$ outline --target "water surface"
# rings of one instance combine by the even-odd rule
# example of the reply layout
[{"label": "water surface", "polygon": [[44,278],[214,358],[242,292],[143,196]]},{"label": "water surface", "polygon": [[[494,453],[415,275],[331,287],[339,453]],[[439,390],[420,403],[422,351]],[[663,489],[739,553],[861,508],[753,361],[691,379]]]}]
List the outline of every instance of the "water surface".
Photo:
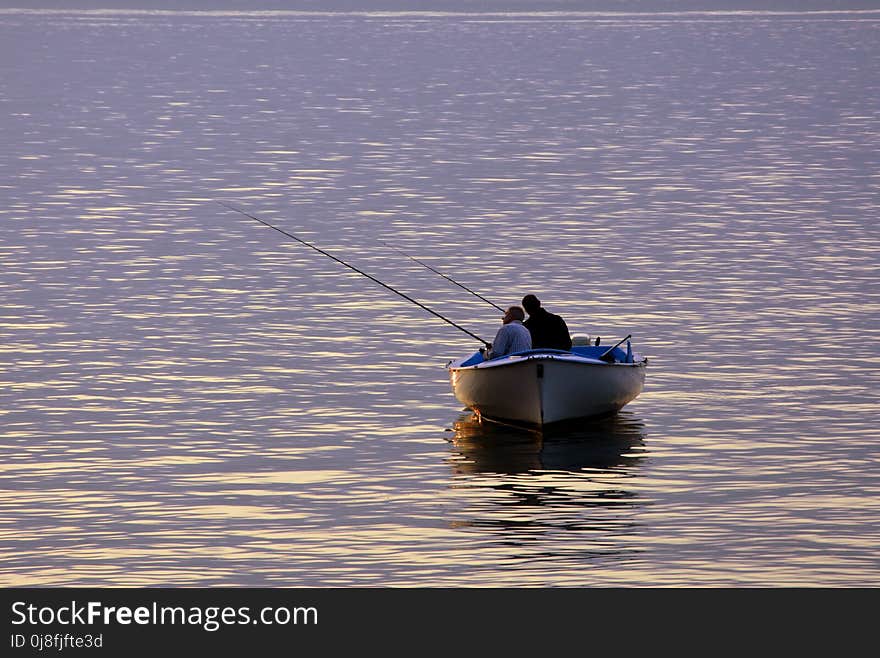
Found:
[{"label": "water surface", "polygon": [[[226,585],[315,586],[876,585],[880,574],[877,232],[880,123],[880,14],[780,14],[463,16],[7,12],[0,14],[0,456],[0,585]],[[542,437],[474,423],[453,398],[443,365],[477,346],[472,339],[352,272],[215,203],[224,199],[323,247],[487,338],[494,336],[500,313],[377,242],[390,241],[504,306],[533,291],[575,331],[610,341],[629,333],[650,362],[645,392],[618,416]]]}]

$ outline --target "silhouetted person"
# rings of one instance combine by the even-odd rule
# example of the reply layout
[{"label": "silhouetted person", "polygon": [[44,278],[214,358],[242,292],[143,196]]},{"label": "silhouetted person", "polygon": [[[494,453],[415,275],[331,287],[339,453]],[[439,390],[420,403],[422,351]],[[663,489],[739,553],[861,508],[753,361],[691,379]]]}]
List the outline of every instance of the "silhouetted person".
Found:
[{"label": "silhouetted person", "polygon": [[542,307],[539,299],[534,294],[528,294],[522,300],[522,305],[530,317],[523,323],[531,335],[532,349],[547,348],[571,351],[572,341],[566,323],[560,316],[550,313]]},{"label": "silhouetted person", "polygon": [[524,310],[518,306],[512,306],[507,309],[502,319],[503,325],[498,331],[489,350],[485,352],[484,356],[489,359],[531,349],[532,345],[530,333],[523,325],[523,320],[525,316]]}]

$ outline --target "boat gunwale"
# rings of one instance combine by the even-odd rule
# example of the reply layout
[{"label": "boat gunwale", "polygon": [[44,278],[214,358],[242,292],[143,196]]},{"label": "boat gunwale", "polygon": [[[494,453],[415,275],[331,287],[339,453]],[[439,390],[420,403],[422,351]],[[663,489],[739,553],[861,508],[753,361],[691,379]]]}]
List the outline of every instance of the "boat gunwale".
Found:
[{"label": "boat gunwale", "polygon": [[642,356],[632,362],[608,362],[583,356],[573,353],[553,352],[555,353],[539,352],[540,353],[522,354],[516,353],[488,360],[468,366],[454,364],[463,363],[474,357],[473,355],[452,361],[446,367],[451,371],[471,370],[510,366],[531,361],[557,361],[583,365],[606,366],[647,367],[648,358]]}]

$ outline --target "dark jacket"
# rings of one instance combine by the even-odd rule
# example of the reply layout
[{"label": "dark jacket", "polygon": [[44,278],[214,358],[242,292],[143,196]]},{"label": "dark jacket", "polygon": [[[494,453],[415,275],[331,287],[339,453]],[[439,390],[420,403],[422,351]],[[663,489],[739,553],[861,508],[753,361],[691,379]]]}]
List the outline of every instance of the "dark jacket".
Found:
[{"label": "dark jacket", "polygon": [[532,338],[532,349],[547,348],[565,350],[570,350],[572,346],[570,335],[566,324],[560,316],[550,313],[541,307],[523,323],[530,333]]}]

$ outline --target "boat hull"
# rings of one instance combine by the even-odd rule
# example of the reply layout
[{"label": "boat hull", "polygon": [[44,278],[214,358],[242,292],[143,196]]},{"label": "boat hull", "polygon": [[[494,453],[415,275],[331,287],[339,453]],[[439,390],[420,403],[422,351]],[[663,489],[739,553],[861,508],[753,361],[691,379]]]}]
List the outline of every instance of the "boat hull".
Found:
[{"label": "boat hull", "polygon": [[540,426],[570,420],[613,413],[637,397],[643,391],[647,361],[611,364],[564,354],[533,354],[526,356],[513,356],[469,366],[454,363],[449,366],[450,380],[454,394],[460,402],[480,415],[488,418]]}]

